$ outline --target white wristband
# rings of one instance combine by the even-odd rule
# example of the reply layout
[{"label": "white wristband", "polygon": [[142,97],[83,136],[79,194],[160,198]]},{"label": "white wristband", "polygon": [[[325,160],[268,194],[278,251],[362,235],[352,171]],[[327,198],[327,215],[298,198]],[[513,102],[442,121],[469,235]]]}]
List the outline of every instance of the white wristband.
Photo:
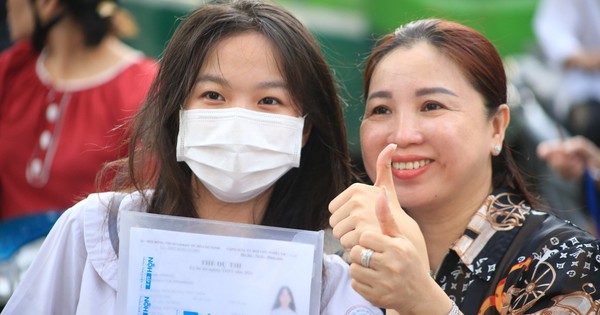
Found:
[{"label": "white wristband", "polygon": [[458,307],[454,301],[452,299],[451,301],[452,303],[452,307],[449,313],[447,314],[450,315],[460,315],[460,311]]}]

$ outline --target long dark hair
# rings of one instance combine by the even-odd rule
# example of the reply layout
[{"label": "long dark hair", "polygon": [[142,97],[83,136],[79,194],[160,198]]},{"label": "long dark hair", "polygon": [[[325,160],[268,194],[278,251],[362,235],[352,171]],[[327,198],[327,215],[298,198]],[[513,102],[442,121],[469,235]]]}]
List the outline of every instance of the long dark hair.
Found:
[{"label": "long dark hair", "polygon": [[203,6],[184,18],[168,44],[160,63],[160,68],[146,100],[133,122],[127,166],[122,168],[115,178],[116,188],[120,190],[136,190],[155,189],[149,204],[149,212],[191,217],[197,216],[192,200],[191,177],[193,173],[185,163],[176,161],[176,140],[179,128],[179,110],[192,90],[197,75],[207,56],[219,41],[234,34],[251,31],[260,33],[270,40],[279,54],[278,58],[280,69],[289,87],[290,93],[304,115],[311,130],[309,138],[302,149],[300,167],[292,169],[277,181],[261,224],[275,226],[314,230],[324,229],[328,223],[328,203],[351,183],[352,174],[342,109],[333,76],[316,41],[306,28],[286,10],[277,4],[244,0]]},{"label": "long dark hair", "polygon": [[[507,80],[503,64],[500,56],[494,45],[484,36],[473,29],[461,24],[440,19],[425,19],[412,22],[400,27],[393,32],[382,37],[367,60],[363,77],[363,90],[365,97],[368,95],[371,78],[375,68],[385,55],[396,49],[402,47],[409,47],[420,42],[426,42],[437,48],[440,52],[455,62],[476,90],[483,96],[486,109],[490,118],[496,113],[500,105],[507,103]],[[505,141],[500,155],[492,158],[492,183],[494,188],[505,186],[509,187],[521,193],[531,206],[537,207],[540,203],[538,198],[529,191],[527,182],[521,174],[514,159],[510,148]]]}]

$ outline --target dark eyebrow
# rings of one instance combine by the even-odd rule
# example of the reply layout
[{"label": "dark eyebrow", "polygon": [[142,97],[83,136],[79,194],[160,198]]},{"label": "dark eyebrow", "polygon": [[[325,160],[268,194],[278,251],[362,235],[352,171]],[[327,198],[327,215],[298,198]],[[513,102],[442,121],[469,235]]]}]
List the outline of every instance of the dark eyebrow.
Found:
[{"label": "dark eyebrow", "polygon": [[392,93],[388,91],[378,91],[373,93],[368,96],[367,101],[372,99],[375,98],[380,98],[391,99],[392,97]]},{"label": "dark eyebrow", "polygon": [[442,87],[433,87],[429,88],[424,88],[420,89],[415,92],[415,96],[422,96],[426,95],[439,93],[446,94],[454,96],[459,96],[452,92],[452,91]]},{"label": "dark eyebrow", "polygon": [[267,81],[265,82],[260,82],[258,85],[259,88],[278,88],[287,89],[288,87],[288,85],[283,81]]},{"label": "dark eyebrow", "polygon": [[[204,82],[202,81],[207,81],[215,83],[222,85],[230,85],[223,77],[209,74],[205,74],[197,77],[195,83]],[[257,86],[259,88],[265,89],[270,88],[278,88],[287,89],[288,85],[283,81],[268,81],[264,82],[259,82]]]},{"label": "dark eyebrow", "polygon": [[222,77],[208,74],[206,75],[202,75],[197,77],[195,83],[198,83],[203,81],[207,81],[216,83],[222,85],[228,85],[227,81]]}]

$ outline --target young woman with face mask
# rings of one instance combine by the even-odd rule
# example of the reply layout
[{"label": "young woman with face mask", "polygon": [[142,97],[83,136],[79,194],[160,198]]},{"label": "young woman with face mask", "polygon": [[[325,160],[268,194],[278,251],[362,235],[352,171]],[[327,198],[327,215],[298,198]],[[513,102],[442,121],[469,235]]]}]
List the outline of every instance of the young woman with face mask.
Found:
[{"label": "young woman with face mask", "polygon": [[[116,215],[125,211],[139,211],[177,216],[320,231],[328,226],[328,202],[342,191],[352,179],[342,109],[333,77],[315,40],[300,22],[279,5],[258,1],[234,1],[229,3],[203,6],[182,21],[165,50],[157,77],[152,86],[147,100],[134,121],[128,161],[112,165],[118,172],[115,177],[116,191],[92,195],[67,211],[54,227],[31,268],[5,309],[6,314],[114,314],[115,306],[118,258],[111,246],[107,205],[117,208]],[[381,314],[381,310],[372,306],[351,288],[346,263],[337,256],[325,255],[321,304],[321,314],[344,314],[351,310],[365,314]]]},{"label": "young woman with face mask", "polygon": [[490,41],[473,29],[450,21],[427,19],[410,23],[383,37],[367,60],[364,76],[365,114],[361,124],[361,146],[366,171],[374,185],[354,184],[330,203],[332,232],[349,252],[353,287],[375,305],[391,309],[390,314],[499,314],[598,314],[600,302],[600,256],[599,241],[588,233],[542,210],[519,173],[505,140],[510,114],[507,99],[506,77],[500,56]]}]

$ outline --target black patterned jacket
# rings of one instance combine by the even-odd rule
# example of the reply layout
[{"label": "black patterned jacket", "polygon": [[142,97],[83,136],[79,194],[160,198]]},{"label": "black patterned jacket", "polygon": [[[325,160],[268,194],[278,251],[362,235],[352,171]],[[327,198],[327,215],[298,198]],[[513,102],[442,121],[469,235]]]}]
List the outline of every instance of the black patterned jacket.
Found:
[{"label": "black patterned jacket", "polygon": [[532,210],[519,195],[503,190],[497,190],[490,196],[471,220],[463,236],[456,241],[442,263],[434,278],[451,298],[455,300],[464,314],[600,314],[600,255],[599,240],[590,234],[550,214]]}]

